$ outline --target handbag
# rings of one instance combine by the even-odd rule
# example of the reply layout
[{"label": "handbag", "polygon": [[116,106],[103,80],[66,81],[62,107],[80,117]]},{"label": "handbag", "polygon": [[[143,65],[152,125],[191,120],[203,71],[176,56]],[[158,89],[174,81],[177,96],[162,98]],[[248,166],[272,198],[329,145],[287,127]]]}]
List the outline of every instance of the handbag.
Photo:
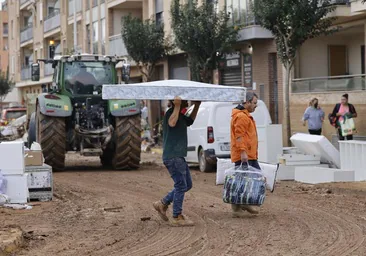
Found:
[{"label": "handbag", "polygon": [[343,138],[345,136],[352,135],[357,132],[356,131],[356,130],[353,118],[349,118],[345,116],[343,122],[340,122],[340,127]]},{"label": "handbag", "polygon": [[223,201],[230,204],[251,205],[255,205],[259,206],[263,204],[265,197],[266,188],[266,184],[265,179],[262,173],[255,171],[251,171],[247,168],[244,169],[240,166],[239,168],[235,168],[231,174],[228,170],[225,179],[223,191]]}]

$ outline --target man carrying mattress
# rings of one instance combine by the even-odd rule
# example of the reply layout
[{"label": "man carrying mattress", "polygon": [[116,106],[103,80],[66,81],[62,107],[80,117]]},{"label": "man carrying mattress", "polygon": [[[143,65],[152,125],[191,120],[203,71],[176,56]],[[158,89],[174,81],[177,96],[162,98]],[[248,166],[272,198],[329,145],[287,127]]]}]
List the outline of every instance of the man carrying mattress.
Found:
[{"label": "man carrying mattress", "polygon": [[153,206],[163,220],[168,221],[169,220],[166,214],[169,205],[173,202],[173,217],[170,223],[174,226],[192,226],[193,222],[187,219],[182,213],[182,209],[185,193],[192,188],[192,180],[189,168],[185,160],[187,153],[187,146],[188,142],[187,137],[187,127],[193,124],[199,109],[200,102],[191,102],[194,104],[194,108],[190,116],[185,116],[181,110],[188,106],[187,101],[183,101],[177,96],[172,103],[172,107],[165,114],[163,122],[163,162],[174,182],[174,189],[159,201],[153,203]]},{"label": "man carrying mattress", "polygon": [[[256,126],[255,122],[250,113],[254,112],[257,106],[257,102],[258,98],[256,94],[252,92],[247,92],[245,101],[243,104],[239,104],[232,112],[231,127],[231,160],[235,165],[236,167],[249,165],[257,169],[261,169],[257,160],[258,158],[258,140]],[[236,217],[240,217],[247,211],[252,214],[259,214],[258,210],[252,206],[246,205],[240,205],[232,204],[233,216]]]}]

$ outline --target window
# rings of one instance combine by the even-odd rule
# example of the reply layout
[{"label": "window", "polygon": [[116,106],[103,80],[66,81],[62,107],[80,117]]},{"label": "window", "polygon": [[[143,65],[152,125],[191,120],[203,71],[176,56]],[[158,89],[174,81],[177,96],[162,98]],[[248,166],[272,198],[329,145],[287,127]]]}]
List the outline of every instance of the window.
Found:
[{"label": "window", "polygon": [[163,22],[163,9],[164,7],[163,0],[155,0],[155,12],[156,16],[155,14],[156,25],[158,26],[162,24]]},{"label": "window", "polygon": [[8,23],[4,23],[3,26],[3,35],[8,35]]},{"label": "window", "polygon": [[231,23],[235,25],[251,25],[255,24],[254,14],[252,10],[251,9],[251,5],[253,4],[253,0],[226,0],[227,13],[230,13]]},{"label": "window", "polygon": [[91,41],[91,37],[90,39],[91,35],[90,30],[90,25],[89,23],[86,27],[86,33],[87,33],[86,35],[87,47],[86,49],[87,53],[91,53],[90,47]]},{"label": "window", "polygon": [[11,39],[15,39],[13,38],[14,34],[14,29],[13,31],[14,27],[13,20],[11,22]]},{"label": "window", "polygon": [[99,35],[98,31],[99,33],[98,21],[94,22],[93,23],[93,50],[93,54],[97,54],[98,52],[98,45]]},{"label": "window", "polygon": [[98,5],[98,0],[93,0],[93,5],[92,6],[94,7]]},{"label": "window", "polygon": [[101,20],[101,33],[102,49],[102,53],[104,56],[105,52],[105,48],[106,32],[106,25],[105,18]]}]

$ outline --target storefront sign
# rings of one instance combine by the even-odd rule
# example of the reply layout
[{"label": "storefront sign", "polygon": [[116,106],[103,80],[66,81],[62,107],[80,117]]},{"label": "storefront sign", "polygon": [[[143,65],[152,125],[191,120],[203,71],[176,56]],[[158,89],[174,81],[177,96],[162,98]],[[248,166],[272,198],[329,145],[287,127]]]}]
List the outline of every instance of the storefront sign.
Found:
[{"label": "storefront sign", "polygon": [[253,82],[252,75],[252,55],[247,53],[245,53],[244,55],[243,53],[244,61],[244,86],[248,88],[251,88],[252,86],[252,80]]}]

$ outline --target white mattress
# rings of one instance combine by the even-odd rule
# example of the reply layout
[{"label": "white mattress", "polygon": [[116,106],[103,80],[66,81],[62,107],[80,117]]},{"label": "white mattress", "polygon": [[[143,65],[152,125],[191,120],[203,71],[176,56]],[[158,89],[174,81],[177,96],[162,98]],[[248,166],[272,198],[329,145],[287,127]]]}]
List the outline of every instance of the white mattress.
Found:
[{"label": "white mattress", "polygon": [[337,168],[341,168],[340,159],[340,154],[338,150],[330,143],[328,139],[323,136],[313,135],[301,133],[297,133],[291,137],[291,141],[295,147],[299,149],[302,153],[310,155],[317,155],[321,157],[321,161],[329,163],[335,165]]},{"label": "white mattress", "polygon": [[174,99],[175,96],[179,96],[184,100],[190,100],[220,102],[239,102],[245,99],[246,91],[246,87],[239,87],[215,85],[184,80],[162,80],[152,82],[129,84],[121,84],[103,85],[102,96],[104,100],[113,99],[135,99],[158,100],[169,100]]}]

